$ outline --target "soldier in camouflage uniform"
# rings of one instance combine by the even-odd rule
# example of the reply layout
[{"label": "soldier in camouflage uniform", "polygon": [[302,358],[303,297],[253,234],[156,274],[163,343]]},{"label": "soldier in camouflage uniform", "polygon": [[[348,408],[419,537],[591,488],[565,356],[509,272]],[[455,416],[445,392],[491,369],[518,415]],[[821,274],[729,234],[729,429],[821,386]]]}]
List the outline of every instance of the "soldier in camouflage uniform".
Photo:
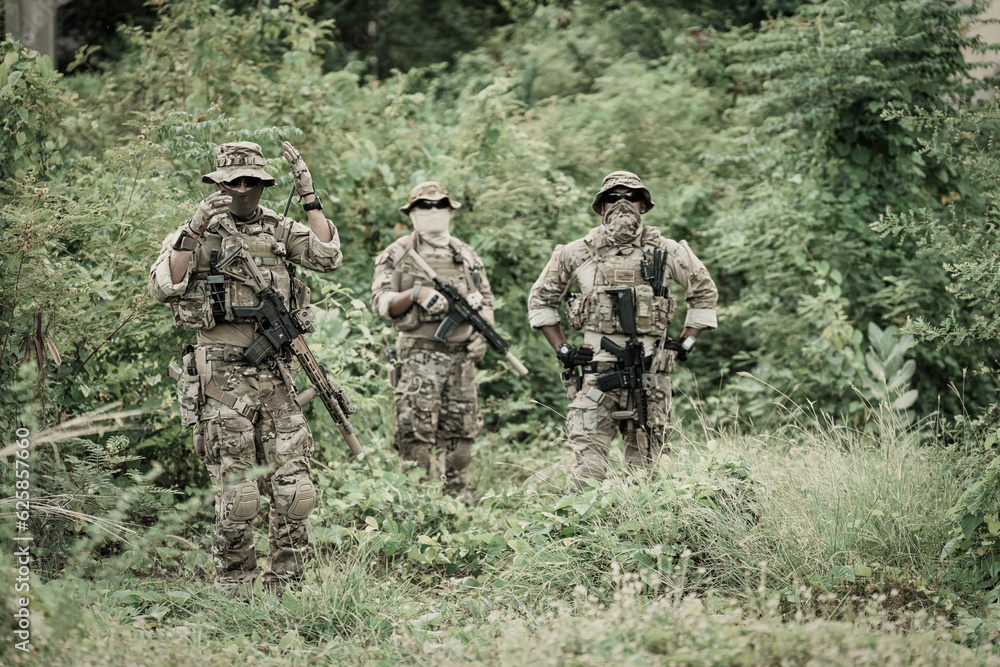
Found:
[{"label": "soldier in camouflage uniform", "polygon": [[[281,593],[286,583],[300,579],[309,544],[306,520],[317,498],[309,473],[314,440],[300,408],[291,398],[289,387],[296,368],[290,353],[280,353],[273,361],[254,366],[245,361],[242,351],[259,336],[256,322],[233,316],[232,307],[257,305],[257,287],[226,273],[216,265],[235,250],[244,249],[234,262],[254,261],[266,280],[281,294],[287,308],[306,330],[311,330],[308,288],[297,278],[288,262],[319,272],[334,271],[343,261],[337,228],[322,214],[322,204],[313,190],[311,174],[296,149],[286,141],[282,148],[308,216],[308,227],[258,205],[264,188],[276,183],[266,171],[261,147],[248,141],[220,145],[215,162],[216,169],[201,179],[217,187],[177,231],[167,236],[149,275],[148,291],[152,297],[171,306],[175,324],[196,330],[196,344],[185,349],[178,391],[182,422],[194,427],[194,447],[216,485],[214,554],[217,587],[224,592],[248,598],[258,570],[251,525],[259,511],[261,491],[269,495],[269,554],[262,577],[266,589]],[[268,472],[257,481],[249,475],[253,466],[266,466]]]},{"label": "soldier in camouflage uniform", "polygon": [[[443,481],[445,492],[468,505],[473,501],[466,487],[472,442],[484,424],[475,381],[475,365],[484,356],[489,343],[467,323],[457,326],[446,343],[435,340],[434,333],[450,309],[447,301],[404,255],[416,250],[441,277],[449,281],[474,306],[480,307],[484,319],[493,326],[493,296],[480,259],[472,247],[449,234],[449,220],[461,203],[451,200],[446,189],[438,182],[425,182],[414,187],[401,211],[411,219],[414,231],[391,244],[376,260],[371,299],[372,310],[379,318],[392,322],[397,332],[396,352],[399,365],[393,375],[396,427],[394,443],[405,468],[417,465]],[[431,450],[436,451],[436,460],[431,462]]]},{"label": "soldier in camouflage uniform", "polygon": [[[666,251],[665,277],[674,281],[685,290],[686,320],[681,339],[697,338],[703,330],[716,327],[717,288],[705,267],[684,241],[665,239],[657,228],[642,225],[640,216],[654,206],[649,193],[637,175],[619,170],[607,175],[591,206],[603,221],[583,238],[558,247],[531,290],[528,303],[530,326],[541,331],[569,372],[563,378],[570,403],[567,418],[568,437],[575,454],[575,464],[567,484],[567,493],[584,488],[586,479],[605,479],[610,446],[616,431],[623,433],[626,465],[629,469],[652,469],[671,438],[671,382],[669,373],[675,369],[676,352],[666,348],[666,331],[675,311],[675,303],[665,288],[658,295],[643,276],[642,261],[651,259],[654,250]],[[630,390],[623,388],[601,391],[597,386],[596,377],[616,368],[616,357],[599,346],[604,335],[620,346],[627,340],[607,289],[634,288],[637,329],[644,347],[648,371],[643,378],[648,398],[647,424],[637,424]],[[584,332],[584,345],[570,346],[562,330],[558,306],[565,301],[569,325]],[[575,282],[580,292],[569,292]],[[582,372],[582,379],[569,376]]]}]

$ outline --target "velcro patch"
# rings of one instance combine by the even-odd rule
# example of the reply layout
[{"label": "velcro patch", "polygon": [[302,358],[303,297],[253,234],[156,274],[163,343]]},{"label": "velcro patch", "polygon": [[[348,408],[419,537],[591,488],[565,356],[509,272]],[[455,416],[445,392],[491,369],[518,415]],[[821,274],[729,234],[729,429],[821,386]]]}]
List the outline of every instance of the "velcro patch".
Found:
[{"label": "velcro patch", "polygon": [[626,283],[633,283],[635,280],[635,270],[626,270],[620,269],[615,271],[615,283],[619,284]]}]

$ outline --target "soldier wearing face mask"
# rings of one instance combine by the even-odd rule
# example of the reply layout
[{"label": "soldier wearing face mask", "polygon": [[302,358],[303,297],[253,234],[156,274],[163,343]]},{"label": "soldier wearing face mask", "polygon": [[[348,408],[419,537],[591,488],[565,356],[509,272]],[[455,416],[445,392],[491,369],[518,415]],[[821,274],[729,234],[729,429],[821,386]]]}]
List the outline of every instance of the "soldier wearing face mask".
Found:
[{"label": "soldier wearing face mask", "polygon": [[[276,183],[267,172],[260,145],[246,141],[220,145],[215,162],[216,169],[201,179],[217,189],[200,203],[193,216],[165,239],[149,276],[148,291],[152,297],[171,306],[175,325],[195,330],[196,343],[184,351],[178,393],[182,422],[193,427],[194,448],[217,488],[213,547],[217,589],[247,599],[258,571],[251,524],[259,512],[261,491],[270,495],[268,542],[270,549],[263,576],[264,588],[280,594],[287,583],[300,579],[308,550],[307,517],[315,505],[316,493],[309,476],[309,461],[314,449],[311,431],[289,387],[297,367],[287,350],[256,366],[247,362],[242,353],[260,334],[256,320],[235,316],[232,308],[258,305],[258,287],[227,271],[234,267],[224,259],[234,256],[240,261],[253,261],[303,330],[312,331],[308,288],[295,275],[295,265],[324,273],[340,267],[342,256],[337,228],[322,213],[322,203],[314,191],[311,174],[297,150],[287,141],[282,147],[309,222],[307,226],[258,205],[264,189]],[[267,466],[268,472],[258,480],[249,476],[254,466]]]},{"label": "soldier wearing face mask", "polygon": [[[681,337],[687,350],[705,329],[716,328],[717,289],[708,272],[684,241],[678,242],[662,237],[658,228],[643,225],[640,217],[654,206],[649,192],[635,174],[617,170],[606,177],[591,206],[603,221],[583,238],[558,247],[529,294],[529,324],[542,332],[567,370],[563,381],[570,403],[567,418],[568,435],[576,460],[567,484],[567,493],[584,488],[588,479],[605,479],[611,442],[617,431],[623,434],[626,466],[630,469],[652,469],[671,438],[671,373],[675,368],[676,351],[668,349],[667,330],[676,306],[665,285],[672,279],[685,291],[686,319]],[[596,378],[619,368],[616,356],[601,348],[602,336],[621,346],[627,338],[609,291],[630,287],[634,296],[637,329],[645,357],[643,383],[648,401],[646,424],[636,424],[633,393],[626,389],[599,390]],[[582,346],[571,346],[563,332],[558,307],[565,302],[569,326],[584,332]],[[655,256],[661,259],[659,276],[653,269]]]},{"label": "soldier wearing face mask", "polygon": [[475,365],[484,356],[489,343],[467,323],[457,326],[446,343],[436,340],[433,335],[450,309],[447,301],[405,256],[408,251],[417,251],[439,276],[451,283],[493,325],[493,297],[481,260],[473,248],[450,234],[450,219],[461,203],[451,200],[445,187],[436,182],[423,182],[412,189],[407,203],[399,209],[412,221],[413,233],[396,240],[377,258],[372,287],[371,307],[376,316],[392,323],[398,334],[396,345],[397,366],[393,374],[396,426],[394,443],[404,467],[419,467],[443,481],[444,491],[468,505],[473,501],[466,485],[472,443],[483,424],[475,377]]}]

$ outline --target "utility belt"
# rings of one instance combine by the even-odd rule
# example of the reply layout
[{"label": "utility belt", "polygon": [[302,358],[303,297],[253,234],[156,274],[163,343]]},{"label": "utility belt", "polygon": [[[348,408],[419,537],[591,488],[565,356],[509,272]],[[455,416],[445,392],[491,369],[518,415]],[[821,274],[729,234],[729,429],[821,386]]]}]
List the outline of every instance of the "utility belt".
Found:
[{"label": "utility belt", "polygon": [[[610,361],[601,361],[578,366],[563,371],[561,375],[563,381],[568,382],[576,379],[578,385],[577,390],[579,390],[582,383],[583,376],[590,374],[602,374],[614,371],[621,370],[622,366],[618,362]],[[644,360],[644,370],[650,371],[654,357],[648,355]]]},{"label": "utility belt", "polygon": [[[215,344],[196,346],[196,354],[200,353],[206,361],[215,361],[227,363],[243,363],[250,365],[244,354],[245,348],[237,346],[227,346]],[[283,346],[281,350],[275,354],[272,358],[287,364],[293,362],[294,356],[290,350]],[[270,367],[272,362],[269,360],[266,365]]]},{"label": "utility belt", "polygon": [[244,348],[236,346],[224,346],[212,345],[210,346],[201,346],[195,349],[203,350],[202,354],[207,361],[236,362],[245,361],[243,354]]},{"label": "utility belt", "polygon": [[411,350],[419,350],[452,353],[462,352],[466,350],[468,343],[467,341],[452,343],[441,342],[436,339],[432,339],[413,337],[408,337],[407,344]]},{"label": "utility belt", "polygon": [[[177,392],[182,424],[192,427],[199,419],[199,412],[208,397],[216,400],[237,412],[252,422],[256,421],[258,409],[243,397],[223,390],[215,383],[214,372],[215,368],[241,363],[250,366],[244,356],[244,348],[236,346],[215,345],[195,346],[189,345],[182,354],[182,365],[172,362],[169,368],[169,375],[177,381]],[[292,380],[288,365],[293,360],[290,351],[282,350],[269,361],[268,367],[277,367],[277,375],[287,383]]]}]

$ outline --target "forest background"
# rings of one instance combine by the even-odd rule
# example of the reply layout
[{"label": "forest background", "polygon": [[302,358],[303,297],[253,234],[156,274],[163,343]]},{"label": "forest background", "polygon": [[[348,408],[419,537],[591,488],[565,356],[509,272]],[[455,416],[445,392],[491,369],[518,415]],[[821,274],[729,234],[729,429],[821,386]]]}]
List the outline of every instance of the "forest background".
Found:
[{"label": "forest background", "polygon": [[[871,662],[1000,664],[1000,464],[997,457],[998,111],[991,78],[974,78],[987,46],[965,29],[984,7],[945,1],[564,2],[543,0],[328,2],[305,0],[122,0],[64,6],[63,70],[9,39],[0,46],[0,428],[4,430],[0,539],[11,546],[19,516],[16,428],[29,430],[32,654],[0,644],[3,661],[54,664],[171,664],[196,655],[220,664],[302,664],[316,662],[546,663]],[[281,211],[291,180],[279,156],[283,138],[301,149],[342,238],[345,263],[334,275],[307,275],[320,316],[309,345],[360,408],[353,420],[368,457],[352,461],[328,415],[310,406],[320,504],[311,517],[316,556],[304,590],[243,605],[220,597],[211,588],[209,483],[181,425],[166,367],[192,338],[145,294],[146,276],[163,237],[186,219],[209,190],[199,182],[218,143],[247,139],[261,143],[279,182],[263,203]],[[559,492],[571,461],[561,426],[566,405],[553,352],[527,325],[525,296],[554,249],[599,223],[588,205],[604,174],[617,168],[640,173],[657,204],[644,221],[690,243],[720,287],[719,324],[675,376],[676,443],[658,478],[628,483],[616,477],[573,497]],[[473,453],[471,511],[398,474],[391,446],[392,409],[382,353],[394,336],[366,308],[374,256],[409,228],[398,210],[415,182],[440,179],[463,205],[453,231],[480,252],[498,300],[497,326],[532,372],[521,379],[491,352],[477,374],[488,420]],[[14,591],[19,571],[5,547],[0,589]],[[16,628],[17,596],[4,592],[0,626]]]}]

